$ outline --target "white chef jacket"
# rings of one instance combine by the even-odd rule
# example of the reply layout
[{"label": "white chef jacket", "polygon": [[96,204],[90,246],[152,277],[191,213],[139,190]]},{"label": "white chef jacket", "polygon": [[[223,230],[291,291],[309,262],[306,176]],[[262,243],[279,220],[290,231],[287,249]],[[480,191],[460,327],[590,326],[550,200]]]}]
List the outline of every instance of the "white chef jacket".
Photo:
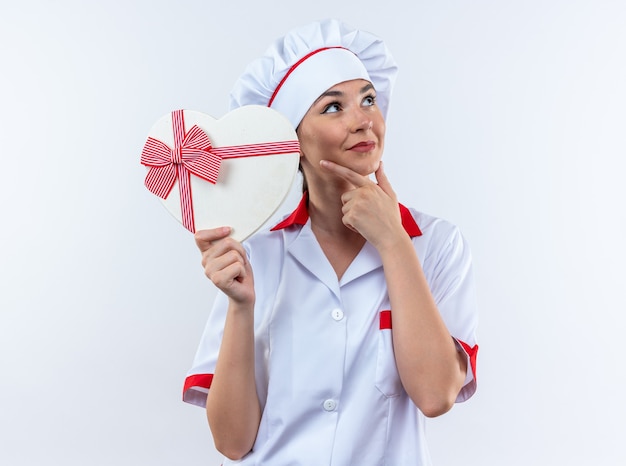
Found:
[{"label": "white chef jacket", "polygon": [[[312,232],[304,198],[294,213],[271,231],[257,234],[244,243],[253,270],[255,286],[255,376],[262,417],[252,452],[239,461],[225,460],[224,464],[284,466],[289,465],[318,466],[431,465],[424,430],[425,418],[403,389],[396,367],[392,343],[392,316],[381,259],[376,249],[367,242],[339,281]],[[476,340],[477,315],[470,251],[458,228],[448,222],[400,205],[404,226],[409,233],[440,313],[451,334],[468,357],[468,375],[456,402],[466,401],[476,390]],[[227,296],[219,292],[184,387],[183,401],[204,407],[218,356],[228,304]]]}]

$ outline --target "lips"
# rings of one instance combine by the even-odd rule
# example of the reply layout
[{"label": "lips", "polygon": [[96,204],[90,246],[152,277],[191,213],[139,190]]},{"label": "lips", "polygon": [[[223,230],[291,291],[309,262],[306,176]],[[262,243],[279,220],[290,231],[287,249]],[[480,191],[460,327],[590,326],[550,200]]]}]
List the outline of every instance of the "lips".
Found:
[{"label": "lips", "polygon": [[376,146],[375,142],[371,141],[364,141],[356,144],[349,148],[349,150],[351,150],[361,152],[368,152],[374,149]]}]

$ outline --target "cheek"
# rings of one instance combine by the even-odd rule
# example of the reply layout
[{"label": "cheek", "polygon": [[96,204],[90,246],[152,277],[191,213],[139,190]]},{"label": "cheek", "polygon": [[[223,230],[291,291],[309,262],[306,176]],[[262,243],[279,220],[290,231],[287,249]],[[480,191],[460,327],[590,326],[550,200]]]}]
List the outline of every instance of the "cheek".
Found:
[{"label": "cheek", "polygon": [[316,134],[302,133],[299,138],[301,155],[306,154],[311,155],[323,145],[323,138]]},{"label": "cheek", "polygon": [[329,151],[333,151],[335,147],[341,146],[343,134],[345,132],[337,122],[325,125],[318,122],[313,123],[305,118],[298,128],[297,133],[300,144],[301,153],[306,157],[318,158],[326,155]]},{"label": "cheek", "polygon": [[386,131],[386,123],[382,115],[379,112],[378,117],[379,121],[377,122],[378,132],[381,139],[385,137],[384,136]]}]

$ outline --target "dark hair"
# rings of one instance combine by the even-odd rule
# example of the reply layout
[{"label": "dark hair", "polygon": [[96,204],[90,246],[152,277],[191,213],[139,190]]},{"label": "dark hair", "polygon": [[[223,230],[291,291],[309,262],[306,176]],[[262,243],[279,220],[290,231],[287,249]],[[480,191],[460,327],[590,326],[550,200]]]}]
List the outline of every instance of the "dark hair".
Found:
[{"label": "dark hair", "polygon": [[301,165],[300,163],[298,169],[302,176],[302,192],[305,193],[308,191],[308,186],[306,178],[303,170]]}]

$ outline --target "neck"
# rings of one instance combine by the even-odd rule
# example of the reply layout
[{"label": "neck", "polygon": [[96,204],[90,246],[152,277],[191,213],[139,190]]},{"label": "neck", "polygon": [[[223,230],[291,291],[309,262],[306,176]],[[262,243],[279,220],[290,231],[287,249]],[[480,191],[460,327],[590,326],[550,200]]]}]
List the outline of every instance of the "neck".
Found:
[{"label": "neck", "polygon": [[320,189],[309,186],[309,199],[308,210],[312,228],[316,235],[323,235],[328,236],[340,241],[344,240],[360,242],[365,242],[360,234],[345,226],[342,220],[343,219],[341,196],[346,189],[345,185],[338,190],[336,186],[328,185]]}]

